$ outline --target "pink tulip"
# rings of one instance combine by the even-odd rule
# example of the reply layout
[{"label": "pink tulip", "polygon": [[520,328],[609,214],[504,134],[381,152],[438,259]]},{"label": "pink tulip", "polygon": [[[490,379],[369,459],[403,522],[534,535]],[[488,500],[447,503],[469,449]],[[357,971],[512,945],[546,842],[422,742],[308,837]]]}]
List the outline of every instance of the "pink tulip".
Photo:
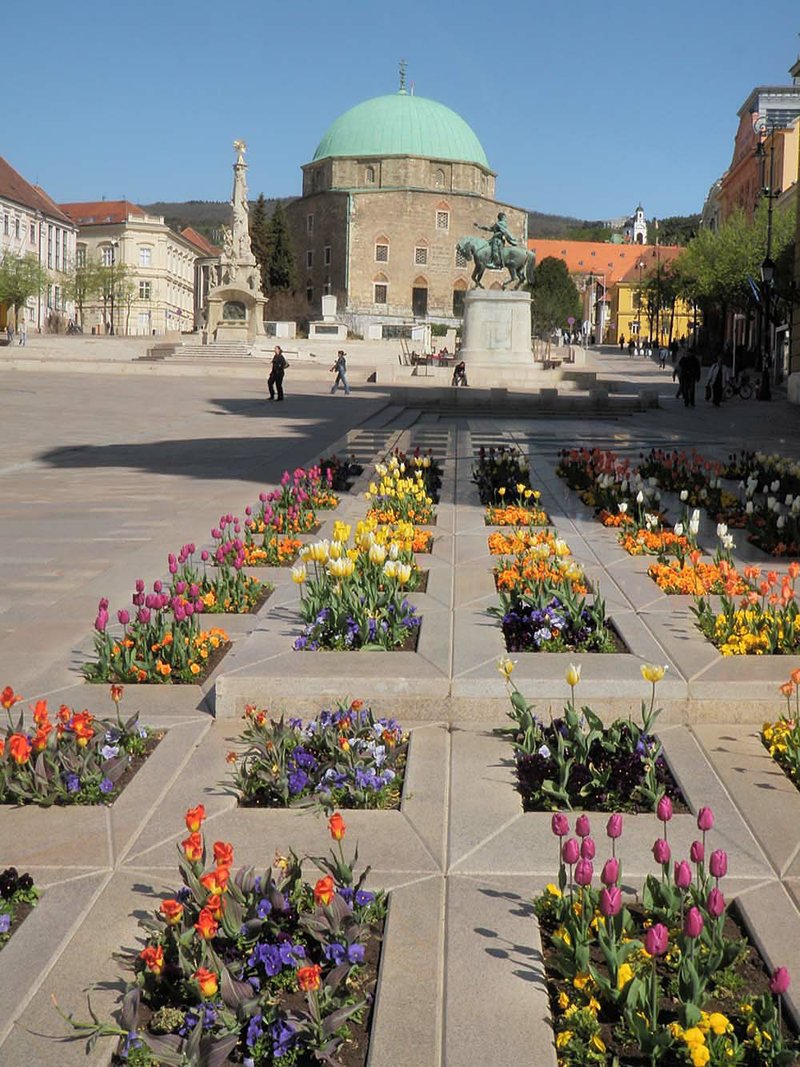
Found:
[{"label": "pink tulip", "polygon": [[711,853],[709,864],[709,869],[712,876],[717,879],[724,877],[726,875],[728,867],[727,853],[723,849],[718,849]]},{"label": "pink tulip", "polygon": [[580,851],[578,841],[574,838],[570,838],[562,845],[562,859],[567,865],[571,866],[578,862]]},{"label": "pink tulip", "polygon": [[203,550],[201,553],[201,560],[204,562],[208,561],[209,557],[209,554],[207,550]]},{"label": "pink tulip", "polygon": [[118,614],[118,620],[121,625],[125,626],[129,623],[130,619],[130,615],[128,611],[124,609],[120,609],[117,614]]},{"label": "pink tulip", "polygon": [[589,817],[582,813],[576,820],[575,832],[580,837],[587,837],[591,832]]},{"label": "pink tulip", "polygon": [[622,895],[620,889],[614,885],[601,890],[599,897],[599,907],[602,915],[608,918],[615,916],[620,912],[622,905]]},{"label": "pink tulip", "polygon": [[704,862],[704,849],[703,844],[699,841],[694,841],[691,846],[690,851],[690,859],[696,864],[700,864]]},{"label": "pink tulip", "polygon": [[145,587],[144,581],[141,579],[137,579],[135,585],[137,592],[142,593]]},{"label": "pink tulip", "polygon": [[109,617],[107,611],[103,610],[100,610],[95,620],[94,627],[98,632],[104,632],[107,626]]},{"label": "pink tulip", "polygon": [[585,837],[581,843],[581,858],[588,860],[593,860],[596,852],[596,848],[594,840],[590,837]]},{"label": "pink tulip", "polygon": [[665,823],[671,820],[673,813],[673,807],[671,799],[666,795],[661,797],[658,803],[656,812],[659,820]]},{"label": "pink tulip", "polygon": [[717,918],[725,911],[725,899],[723,893],[714,887],[709,893],[706,904],[707,910],[712,917]]},{"label": "pink tulip", "polygon": [[770,991],[777,996],[781,995],[787,992],[791,983],[791,979],[788,970],[784,967],[777,967],[773,973],[772,977],[769,982]]},{"label": "pink tulip", "polygon": [[161,593],[163,588],[163,584],[160,580],[156,580],[153,584],[153,589],[155,593]]},{"label": "pink tulip", "polygon": [[143,607],[138,610],[137,615],[137,621],[140,623],[145,625],[149,623],[151,618],[151,611],[147,607]]},{"label": "pink tulip", "polygon": [[551,822],[551,827],[553,834],[559,837],[566,836],[569,832],[569,822],[567,816],[561,812],[557,812],[552,815]]},{"label": "pink tulip", "polygon": [[664,955],[667,950],[669,938],[667,927],[660,923],[656,923],[647,930],[645,937],[645,948],[649,955],[655,957]]},{"label": "pink tulip", "polygon": [[590,885],[593,877],[593,867],[591,861],[584,859],[580,859],[577,863],[574,876],[576,884],[583,887]]},{"label": "pink tulip", "polygon": [[619,862],[614,858],[610,858],[606,862],[602,870],[601,877],[601,881],[605,886],[609,887],[617,884],[619,877]]},{"label": "pink tulip", "polygon": [[107,611],[109,606],[109,602],[107,598],[104,597],[100,599],[98,604],[98,608],[100,612]]},{"label": "pink tulip", "polygon": [[690,907],[684,919],[683,931],[686,936],[693,939],[699,937],[703,931],[704,921],[702,914],[697,907]]},{"label": "pink tulip", "polygon": [[623,819],[621,814],[615,813],[610,816],[608,820],[606,830],[607,836],[611,839],[616,839],[621,836],[623,827]]},{"label": "pink tulip", "polygon": [[707,832],[714,828],[714,817],[712,809],[708,807],[703,807],[698,811],[697,821],[697,825],[700,830],[704,832]]},{"label": "pink tulip", "polygon": [[664,865],[670,863],[671,851],[668,843],[664,838],[660,838],[655,841],[652,850],[654,858],[659,864]]},{"label": "pink tulip", "polygon": [[686,890],[692,882],[692,873],[690,865],[687,861],[683,860],[675,864],[674,871],[674,880],[677,887],[682,890]]}]

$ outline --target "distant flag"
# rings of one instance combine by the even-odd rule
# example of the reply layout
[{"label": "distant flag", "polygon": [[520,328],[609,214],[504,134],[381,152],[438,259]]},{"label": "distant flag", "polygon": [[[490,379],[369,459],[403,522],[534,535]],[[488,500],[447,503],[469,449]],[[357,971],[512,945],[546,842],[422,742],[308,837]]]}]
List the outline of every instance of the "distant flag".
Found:
[{"label": "distant flag", "polygon": [[751,289],[754,299],[757,304],[760,304],[762,299],[762,294],[755,280],[748,274],[747,280]]}]

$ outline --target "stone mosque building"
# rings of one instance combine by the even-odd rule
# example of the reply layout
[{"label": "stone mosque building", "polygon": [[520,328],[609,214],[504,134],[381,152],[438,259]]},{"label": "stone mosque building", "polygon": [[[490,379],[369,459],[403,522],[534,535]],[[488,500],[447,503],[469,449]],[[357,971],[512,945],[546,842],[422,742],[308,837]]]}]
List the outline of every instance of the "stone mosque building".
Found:
[{"label": "stone mosque building", "polygon": [[[464,119],[443,104],[407,92],[403,70],[399,92],[361,102],[335,120],[320,141],[312,160],[303,166],[303,193],[286,208],[300,283],[314,312],[319,313],[323,294],[336,295],[339,317],[357,334],[379,336],[381,328],[430,320],[455,325],[460,319],[472,269],[456,252],[456,243],[462,236],[486,236],[474,224],[492,225],[499,211],[505,211],[510,232],[527,247],[527,211],[495,200],[495,174],[476,135]],[[487,287],[499,287],[508,274],[494,271],[483,280]]]}]

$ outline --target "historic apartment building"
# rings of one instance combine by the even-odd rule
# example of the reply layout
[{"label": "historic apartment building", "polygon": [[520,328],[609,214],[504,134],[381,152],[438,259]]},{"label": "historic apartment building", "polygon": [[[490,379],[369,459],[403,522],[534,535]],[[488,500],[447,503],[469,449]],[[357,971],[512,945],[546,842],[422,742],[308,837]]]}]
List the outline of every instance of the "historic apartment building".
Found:
[{"label": "historic apartment building", "polygon": [[[495,174],[475,133],[461,117],[440,103],[408,93],[401,81],[399,92],[362,102],[335,120],[321,140],[310,163],[303,166],[303,194],[286,208],[300,280],[312,309],[318,312],[323,294],[336,294],[340,317],[357,333],[366,334],[370,328],[433,320],[454,325],[460,318],[472,268],[456,254],[456,243],[461,236],[485,236],[474,224],[491,225],[501,209],[506,212],[509,228],[524,248],[527,236],[527,212],[495,200]],[[507,274],[490,273],[491,286],[499,287]]]},{"label": "historic apartment building", "polygon": [[[68,284],[74,272],[77,228],[72,221],[41,188],[30,183],[0,156],[0,258],[8,254],[20,256],[29,255],[35,256],[48,275],[47,287],[30,298],[21,314],[29,331],[43,332],[64,329],[74,312],[74,307],[67,298]],[[13,325],[13,310],[0,303],[0,329],[5,329],[10,315]]]},{"label": "historic apartment building", "polygon": [[139,206],[124,200],[62,204],[62,209],[78,227],[76,262],[79,267],[94,259],[110,269],[116,265],[126,268],[105,296],[95,296],[83,304],[83,320],[80,324],[85,332],[142,335],[163,335],[192,331],[195,327],[196,307],[196,260],[209,254],[207,242],[200,243],[190,230],[181,235],[168,228],[163,217],[149,215]]}]

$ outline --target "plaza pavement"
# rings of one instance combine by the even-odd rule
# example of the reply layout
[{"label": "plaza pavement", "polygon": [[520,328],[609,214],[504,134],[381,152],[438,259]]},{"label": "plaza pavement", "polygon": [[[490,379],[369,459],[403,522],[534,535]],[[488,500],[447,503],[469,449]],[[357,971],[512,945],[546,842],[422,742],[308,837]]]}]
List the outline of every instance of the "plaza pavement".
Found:
[{"label": "plaza pavement", "polygon": [[[494,665],[501,646],[483,611],[493,598],[481,516],[469,477],[473,449],[492,441],[518,443],[532,452],[532,475],[557,528],[600,586],[631,653],[584,658],[580,698],[608,715],[635,709],[642,694],[640,660],[668,663],[661,733],[668,757],[693,810],[710,803],[718,817],[714,845],[730,851],[729,895],[736,895],[769,962],[800,973],[799,795],[769,760],[756,737],[761,715],[780,710],[773,688],[799,660],[740,660],[728,672],[693,633],[686,606],[657,595],[638,562],[625,557],[551,471],[559,448],[581,442],[635,452],[652,446],[691,447],[718,457],[745,445],[800,457],[795,410],[780,399],[687,410],[674,401],[670,372],[606,351],[589,357],[597,371],[660,391],[663,408],[622,418],[506,420],[497,412],[458,420],[394,407],[383,389],[358,382],[351,398],[327,395],[330,378],[313,371],[288,375],[285,405],[265,402],[263,379],[194,373],[124,373],[104,366],[67,374],[50,368],[0,369],[3,409],[0,493],[0,680],[33,700],[41,696],[101,713],[110,709],[104,687],[84,686],[76,669],[91,647],[91,626],[99,596],[108,595],[112,611],[126,604],[136,578],[164,577],[167,553],[189,540],[202,546],[221,512],[239,512],[288,467],[309,463],[335,446],[374,460],[392,445],[432,447],[446,465],[433,555],[419,559],[429,571],[428,591],[415,599],[424,618],[419,653],[346,657],[330,672],[319,657],[288,652],[296,617],[296,593],[285,572],[271,571],[277,590],[256,618],[227,619],[235,644],[207,687],[127,687],[123,710],[141,709],[143,723],[170,728],[164,742],[112,809],[0,810],[0,864],[30,871],[44,891],[41,903],[0,955],[0,1066],[107,1064],[110,1047],[58,1042],[66,1031],[50,1000],[86,1019],[85,988],[96,981],[91,1003],[102,1018],[114,1009],[122,971],[111,953],[137,944],[137,919],[176,886],[176,850],[185,809],[202,800],[209,813],[207,834],[234,842],[238,863],[267,863],[277,847],[317,855],[328,846],[325,821],[309,813],[239,810],[224,785],[241,706],[248,692],[274,706],[316,710],[331,695],[361,697],[413,728],[408,780],[401,812],[347,813],[348,837],[372,866],[371,883],[393,890],[370,1058],[371,1067],[472,1067],[491,1062],[554,1065],[531,898],[554,874],[549,817],[523,814],[513,789],[509,746],[495,731],[504,724],[505,693]],[[545,707],[564,700],[563,657],[529,658],[516,672],[521,690]],[[654,817],[628,818],[621,843],[626,882],[635,889],[648,869],[649,846],[658,833]],[[679,816],[670,835],[677,854],[694,837],[692,816]],[[364,503],[350,495],[335,515],[355,519]]]}]

